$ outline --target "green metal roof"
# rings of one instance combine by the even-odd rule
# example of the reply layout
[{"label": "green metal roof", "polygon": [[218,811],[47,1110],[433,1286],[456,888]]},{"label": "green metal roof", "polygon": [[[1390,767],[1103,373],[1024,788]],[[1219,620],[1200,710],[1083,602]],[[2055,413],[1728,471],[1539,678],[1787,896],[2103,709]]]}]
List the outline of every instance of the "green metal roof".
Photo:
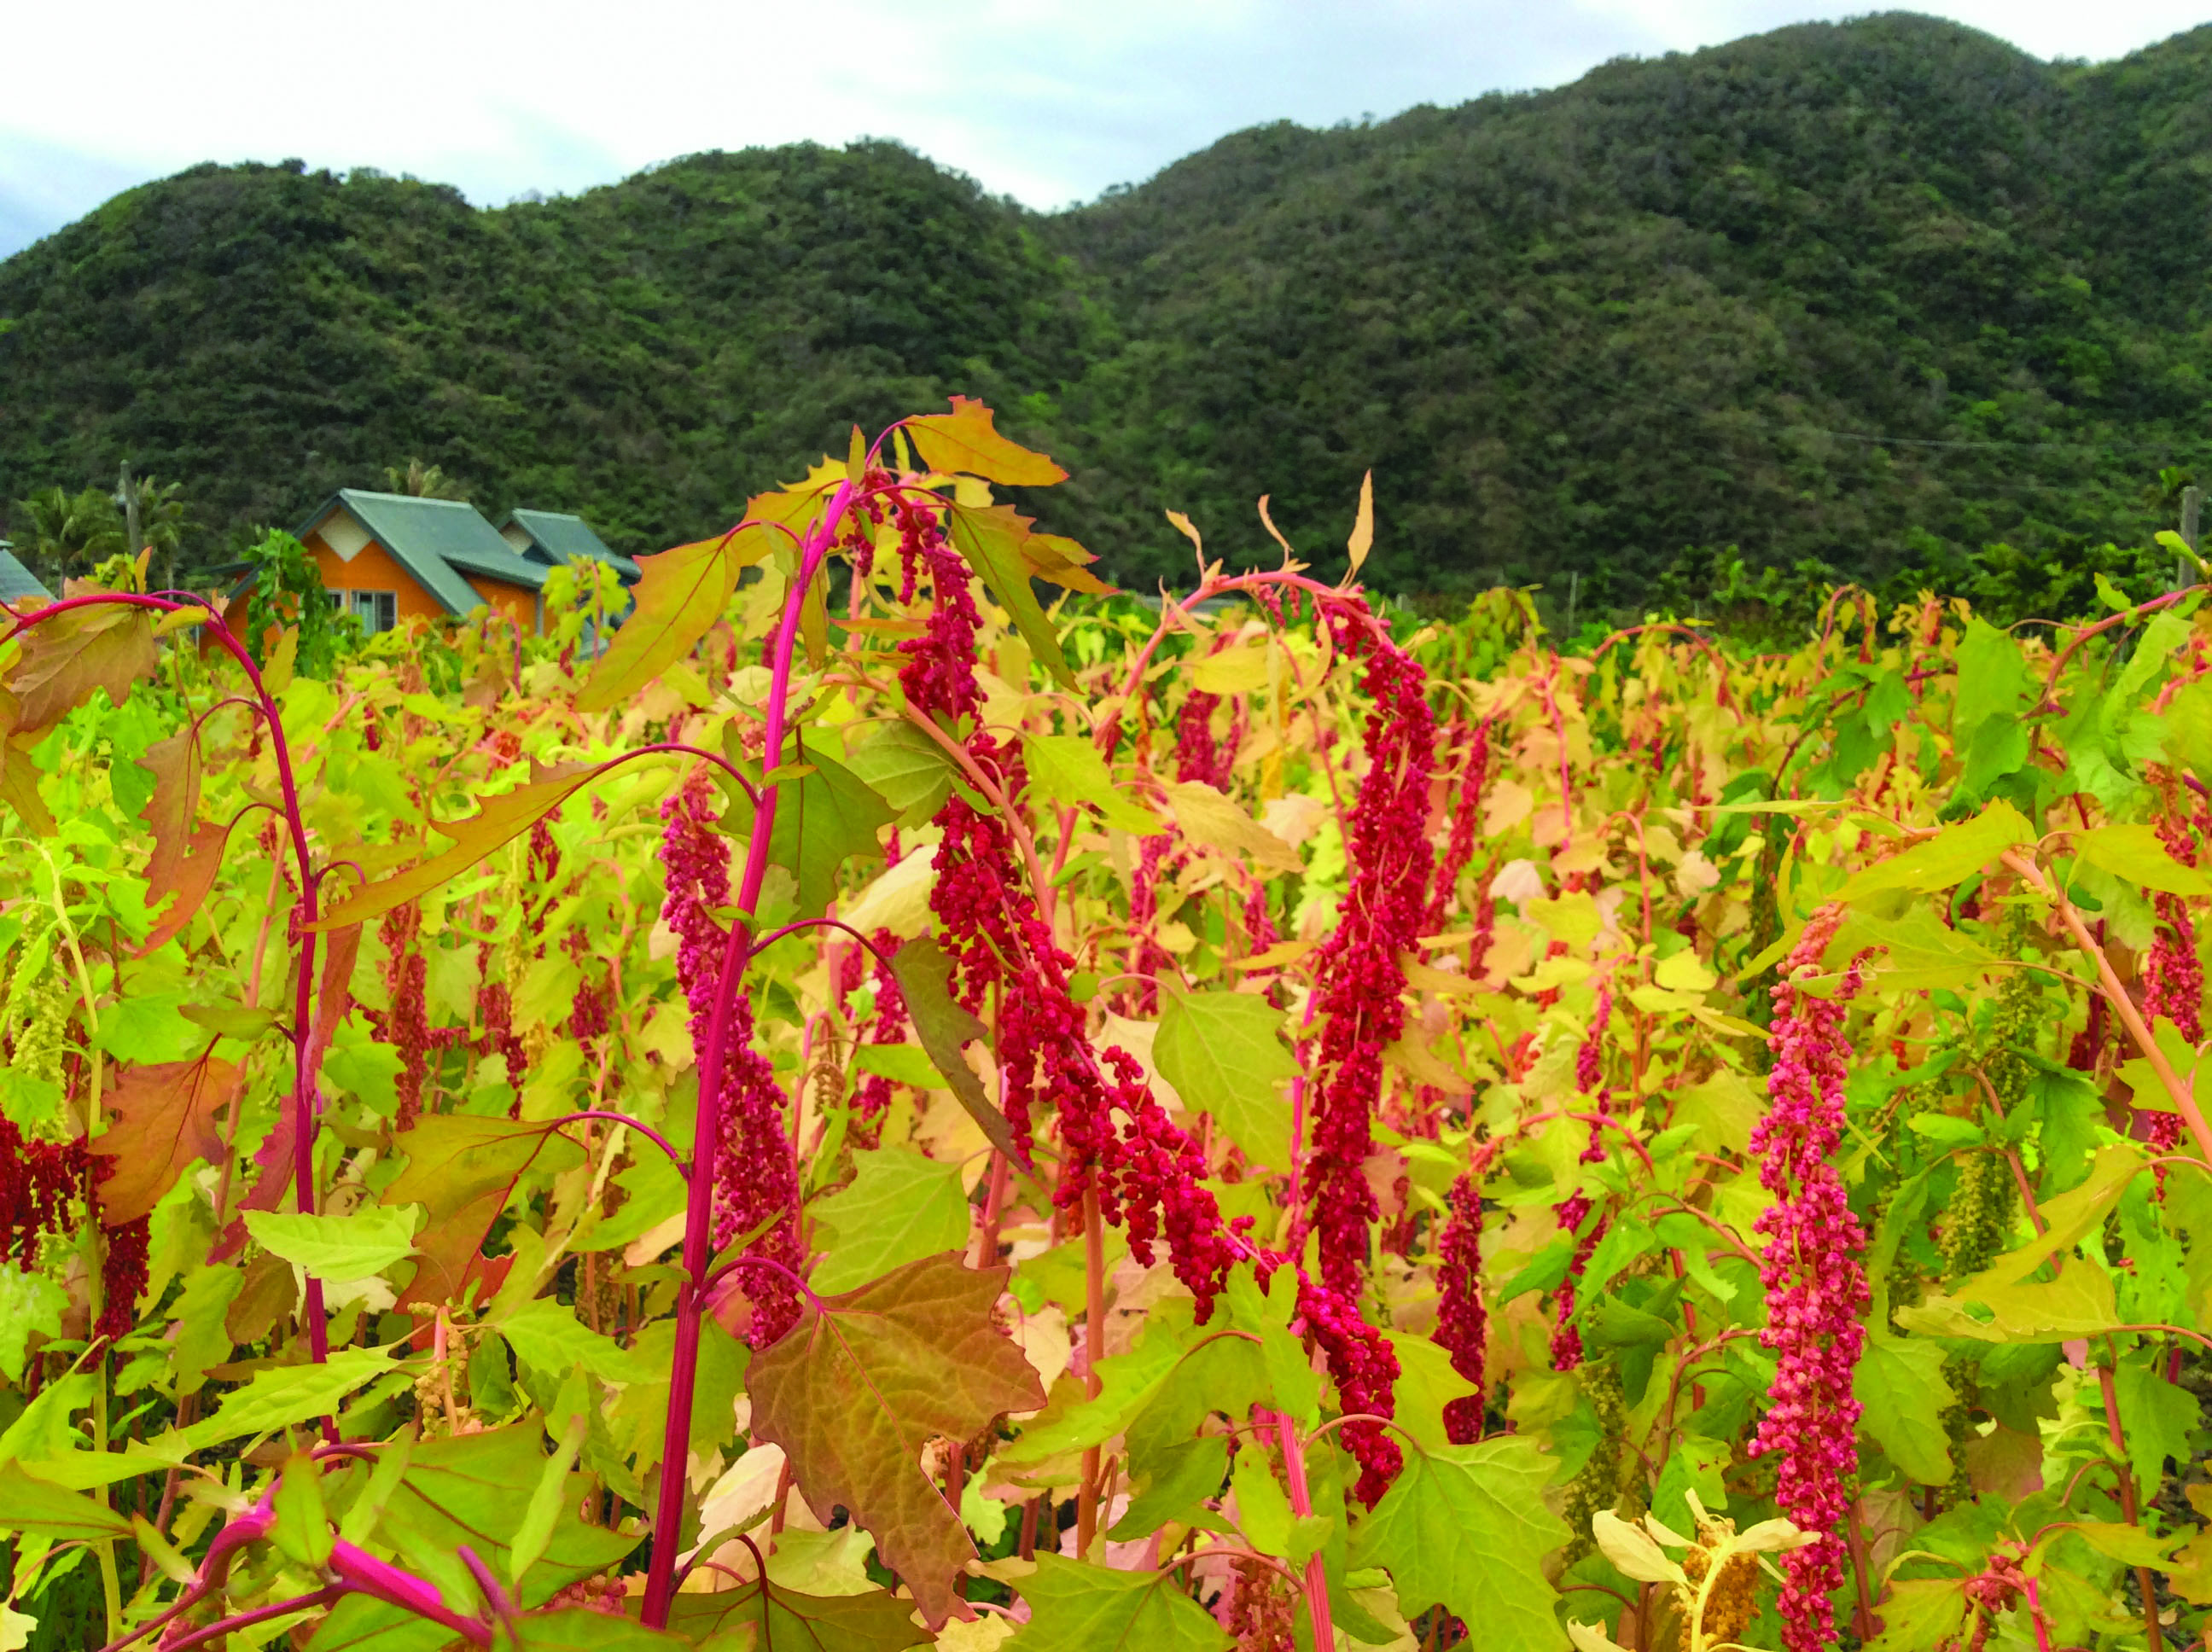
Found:
[{"label": "green metal roof", "polygon": [[626,581],[635,581],[641,573],[635,562],[614,551],[578,514],[520,508],[509,512],[500,525],[503,528],[511,523],[528,536],[532,550],[548,562],[564,564],[587,558],[613,566]]},{"label": "green metal roof", "polygon": [[462,616],[485,602],[462,574],[470,572],[535,591],[542,588],[544,568],[518,556],[482,514],[466,502],[348,489],[341,489],[303,521],[298,532],[304,537],[335,507],[344,508],[370,537],[398,561],[450,614]]},{"label": "green metal roof", "polygon": [[0,599],[12,604],[31,597],[51,601],[53,596],[12,553],[4,542],[0,542]]}]

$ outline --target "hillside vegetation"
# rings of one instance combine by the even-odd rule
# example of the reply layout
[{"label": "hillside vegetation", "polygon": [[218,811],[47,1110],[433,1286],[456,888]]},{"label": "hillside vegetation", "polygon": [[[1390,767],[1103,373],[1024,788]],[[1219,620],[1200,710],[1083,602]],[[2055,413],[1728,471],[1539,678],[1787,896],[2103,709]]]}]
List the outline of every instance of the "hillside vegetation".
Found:
[{"label": "hillside vegetation", "polygon": [[994,399],[1009,427],[1068,456],[1076,477],[1059,518],[1129,580],[1188,566],[1160,508],[1187,510],[1232,559],[1257,553],[1256,494],[1300,547],[1341,544],[1343,501],[1373,467],[1380,524],[1374,575],[1408,594],[1574,574],[1592,603],[1702,600],[1738,549],[1753,570],[1814,559],[1856,578],[2033,581],[2037,568],[2172,525],[2172,472],[2212,469],[2212,27],[2106,65],[2047,64],[1958,26],[1900,15],[1785,30],[1695,55],[1609,64],[1571,87],[1321,132],[1284,125],[1238,133],[1139,186],[1062,215],[1032,215],[889,143],[697,155],[580,197],[477,211],[447,187],[379,176],[210,166],[135,191],[0,266],[0,497],[111,477],[118,458],[185,481],[206,540],[252,520],[288,520],[321,494],[410,455],[439,464],[492,508],[522,501],[584,509],[626,550],[695,538],[732,518],[748,484],[842,445],[843,429],[960,391]]}]

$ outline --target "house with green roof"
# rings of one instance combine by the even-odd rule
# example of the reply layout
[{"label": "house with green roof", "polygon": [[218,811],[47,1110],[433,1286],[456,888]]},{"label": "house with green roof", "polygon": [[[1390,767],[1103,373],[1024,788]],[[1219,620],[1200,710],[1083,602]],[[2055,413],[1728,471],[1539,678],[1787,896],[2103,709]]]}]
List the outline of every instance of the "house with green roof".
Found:
[{"label": "house with green roof", "polygon": [[614,551],[578,514],[516,507],[508,513],[497,527],[501,536],[519,555],[547,566],[575,564],[588,560],[612,566],[626,586],[634,584],[641,574],[637,562]]},{"label": "house with green roof", "polygon": [[0,600],[14,607],[27,600],[46,602],[53,600],[52,593],[13,555],[11,541],[0,540]]},{"label": "house with green roof", "polygon": [[393,629],[403,618],[459,617],[486,605],[532,634],[542,629],[545,563],[525,557],[472,506],[463,501],[346,489],[334,494],[301,522],[295,535],[310,553],[335,604],[355,615],[372,632]]}]

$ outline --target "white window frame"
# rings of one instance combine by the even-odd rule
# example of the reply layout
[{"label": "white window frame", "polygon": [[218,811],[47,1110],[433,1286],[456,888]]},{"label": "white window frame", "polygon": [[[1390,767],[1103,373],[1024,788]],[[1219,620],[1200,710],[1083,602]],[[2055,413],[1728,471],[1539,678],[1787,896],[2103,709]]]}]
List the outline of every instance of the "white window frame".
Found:
[{"label": "white window frame", "polygon": [[374,635],[397,628],[397,592],[392,591],[346,589],[327,592],[334,608],[359,620],[365,632]]}]

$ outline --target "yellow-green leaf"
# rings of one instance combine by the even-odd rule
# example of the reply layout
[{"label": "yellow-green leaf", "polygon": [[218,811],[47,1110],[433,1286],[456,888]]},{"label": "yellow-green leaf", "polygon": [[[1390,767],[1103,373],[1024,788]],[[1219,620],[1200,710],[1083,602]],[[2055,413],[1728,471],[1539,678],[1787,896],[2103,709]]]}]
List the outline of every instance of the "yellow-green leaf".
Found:
[{"label": "yellow-green leaf", "polygon": [[1410,1455],[1395,1485],[1352,1534],[1352,1564],[1384,1566],[1392,1575],[1401,1610],[1412,1617],[1438,1605],[1482,1630],[1482,1644],[1492,1652],[1554,1652],[1561,1637],[1553,1616],[1559,1596],[1543,1570],[1543,1563],[1571,1536],[1565,1522],[1550,1511],[1542,1495],[1557,1467],[1530,1437],[1512,1436]]},{"label": "yellow-green leaf", "polygon": [[1161,1023],[1152,1052],[1154,1062],[1188,1108],[1210,1114],[1233,1143],[1257,1164],[1286,1173],[1290,1168],[1290,1109],[1279,1086],[1299,1072],[1296,1061],[1280,1038],[1284,1014],[1263,996],[1233,992],[1182,993],[1169,987],[1163,993]]},{"label": "yellow-green leaf", "polygon": [[586,712],[605,711],[624,703],[671,665],[685,657],[725,611],[742,570],[790,540],[777,526],[754,519],[750,509],[747,519],[722,536],[638,558],[641,577],[632,592],[633,607],[575,698],[578,710]]},{"label": "yellow-green leaf", "polygon": [[1032,568],[1025,554],[1030,531],[1029,520],[1004,506],[979,508],[954,504],[946,507],[946,531],[951,543],[984,581],[999,604],[1008,611],[1034,656],[1065,688],[1073,691],[1077,686],[1057,635],[1031,588]]},{"label": "yellow-green leaf", "polygon": [[1104,761],[1091,739],[1079,735],[1024,735],[1022,742],[1025,765],[1034,790],[1057,805],[1070,806],[1094,805],[1108,823],[1139,836],[1163,831],[1164,823],[1151,811],[1125,796],[1116,788]]},{"label": "yellow-green leaf", "polygon": [[2212,878],[2173,858],[2153,827],[2141,823],[2109,825],[2075,834],[2072,840],[2075,850],[2083,860],[2127,882],[2157,891],[2185,896],[2212,896]]},{"label": "yellow-green leaf", "polygon": [[63,1488],[27,1473],[18,1462],[0,1461],[0,1532],[20,1535],[41,1535],[58,1540],[99,1541],[131,1534],[130,1520],[91,1497]]},{"label": "yellow-green leaf", "polygon": [[2111,1276],[2092,1263],[2076,1260],[2054,1281],[2027,1285],[1987,1284],[1979,1277],[1964,1281],[1954,1294],[1935,1296],[1898,1311],[1895,1317],[1904,1328],[1923,1335],[1997,1342],[2043,1343],[2066,1341],[2104,1333],[2120,1323]]},{"label": "yellow-green leaf", "polygon": [[1012,1580],[1031,1611],[1029,1620],[1006,1644],[1009,1652],[1221,1652],[1235,1643],[1187,1592],[1179,1573],[1118,1570],[1041,1552],[1035,1558],[1035,1571]]},{"label": "yellow-green leaf", "polygon": [[1065,481],[1067,472],[1048,457],[1021,446],[996,432],[993,410],[978,399],[953,396],[951,413],[916,416],[902,424],[924,464],[935,471],[964,473],[1007,485],[1048,486]]},{"label": "yellow-green leaf", "polygon": [[1953,887],[1978,872],[2008,849],[2035,841],[2035,829],[2008,803],[2000,799],[1972,820],[1947,827],[1936,835],[1853,875],[1831,899],[1850,905],[1877,894],[1897,890],[1926,891]]},{"label": "yellow-green leaf", "polygon": [[809,1281],[818,1293],[848,1291],[921,1258],[963,1250],[969,1236],[970,1209],[957,1163],[940,1163],[908,1148],[893,1146],[854,1152],[854,1181],[811,1207],[816,1221],[830,1230],[831,1237]]},{"label": "yellow-green leaf", "polygon": [[531,829],[611,766],[606,764],[565,764],[549,768],[533,768],[533,780],[501,793],[477,798],[478,811],[461,820],[433,823],[432,830],[453,841],[453,847],[356,891],[323,914],[313,929],[326,932],[372,919],[426,893],[477,865],[502,846]]},{"label": "yellow-green leaf", "polygon": [[1899,1467],[1924,1485],[1947,1485],[1954,1474],[1942,1412],[1956,1398],[1942,1375],[1945,1357],[1942,1347],[1934,1342],[1899,1339],[1879,1326],[1873,1327],[1853,1380],[1853,1393],[1863,1406],[1861,1424]]}]

